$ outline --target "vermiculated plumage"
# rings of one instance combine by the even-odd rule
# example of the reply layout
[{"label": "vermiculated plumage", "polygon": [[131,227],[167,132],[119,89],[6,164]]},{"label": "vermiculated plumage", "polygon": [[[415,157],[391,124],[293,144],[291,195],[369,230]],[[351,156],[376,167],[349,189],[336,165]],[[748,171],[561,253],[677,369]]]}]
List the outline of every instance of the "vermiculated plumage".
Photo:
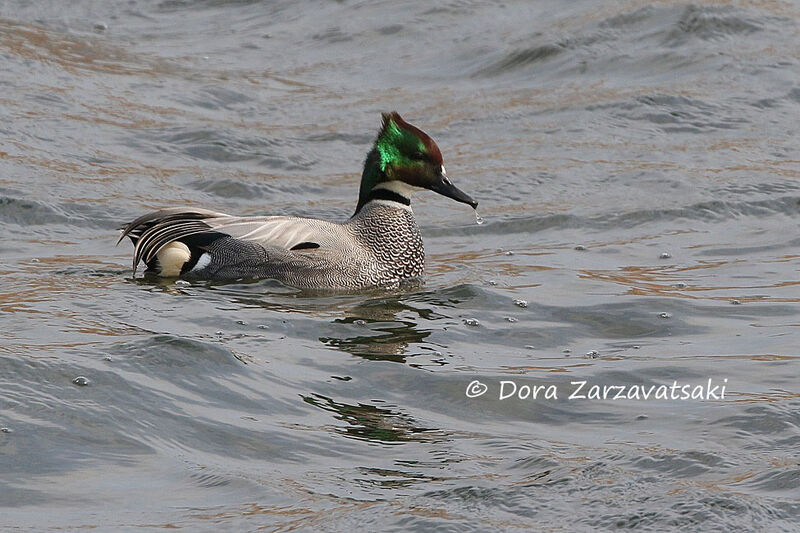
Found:
[{"label": "vermiculated plumage", "polygon": [[258,278],[275,279],[297,288],[347,290],[375,287],[395,287],[405,280],[421,277],[424,270],[424,249],[420,233],[410,207],[410,194],[414,189],[427,188],[473,206],[478,204],[451,184],[441,163],[441,154],[432,139],[394,113],[384,116],[383,129],[366,161],[356,213],[344,223],[288,216],[238,217],[201,209],[187,208],[164,209],[143,215],[124,227],[120,240],[127,236],[134,242],[133,274],[142,260],[150,271],[161,275],[225,281]]}]

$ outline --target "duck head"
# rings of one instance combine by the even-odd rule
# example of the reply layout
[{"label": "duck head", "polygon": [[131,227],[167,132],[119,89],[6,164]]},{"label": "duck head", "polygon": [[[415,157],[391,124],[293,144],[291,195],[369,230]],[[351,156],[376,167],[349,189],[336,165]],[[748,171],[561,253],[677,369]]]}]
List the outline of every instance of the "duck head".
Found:
[{"label": "duck head", "polygon": [[382,127],[365,162],[357,208],[356,212],[371,199],[380,198],[388,199],[393,195],[396,200],[409,206],[411,193],[417,189],[428,189],[476,208],[478,203],[468,195],[453,185],[447,176],[439,148],[430,136],[407,122],[396,112],[383,114]]}]

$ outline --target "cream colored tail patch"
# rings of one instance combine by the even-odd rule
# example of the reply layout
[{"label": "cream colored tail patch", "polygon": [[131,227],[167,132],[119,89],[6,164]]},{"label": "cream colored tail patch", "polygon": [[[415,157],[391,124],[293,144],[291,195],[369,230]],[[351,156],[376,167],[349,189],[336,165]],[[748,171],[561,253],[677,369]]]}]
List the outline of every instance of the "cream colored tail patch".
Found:
[{"label": "cream colored tail patch", "polygon": [[189,248],[182,242],[175,241],[166,245],[157,253],[157,257],[160,268],[159,276],[166,277],[175,277],[180,275],[183,265],[190,259],[191,255]]}]

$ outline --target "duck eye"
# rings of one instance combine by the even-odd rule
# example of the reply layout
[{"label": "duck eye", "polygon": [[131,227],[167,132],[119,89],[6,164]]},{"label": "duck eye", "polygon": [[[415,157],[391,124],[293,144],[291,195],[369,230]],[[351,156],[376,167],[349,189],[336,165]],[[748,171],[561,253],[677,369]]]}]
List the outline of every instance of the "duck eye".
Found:
[{"label": "duck eye", "polygon": [[425,154],[424,153],[420,151],[416,151],[411,155],[411,159],[419,161],[424,159],[425,158]]}]

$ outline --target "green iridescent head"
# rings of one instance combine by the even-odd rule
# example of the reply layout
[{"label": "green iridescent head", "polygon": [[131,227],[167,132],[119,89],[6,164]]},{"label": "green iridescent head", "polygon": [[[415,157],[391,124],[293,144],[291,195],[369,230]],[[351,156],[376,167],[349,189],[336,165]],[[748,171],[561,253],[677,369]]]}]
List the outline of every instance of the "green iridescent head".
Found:
[{"label": "green iridescent head", "polygon": [[399,168],[408,167],[422,167],[426,162],[440,167],[443,163],[440,150],[433,140],[425,133],[404,121],[397,112],[382,114],[383,121],[381,130],[375,142],[375,148],[379,154],[381,171],[391,173]]},{"label": "green iridescent head", "polygon": [[393,187],[397,189],[412,190],[412,188],[422,188],[431,190],[475,207],[478,203],[455,187],[446,176],[441,153],[435,142],[423,131],[407,123],[397,112],[383,113],[382,127],[366,160],[362,181],[357,211],[367,202],[375,189],[392,189],[391,182],[399,182],[411,187]]}]

